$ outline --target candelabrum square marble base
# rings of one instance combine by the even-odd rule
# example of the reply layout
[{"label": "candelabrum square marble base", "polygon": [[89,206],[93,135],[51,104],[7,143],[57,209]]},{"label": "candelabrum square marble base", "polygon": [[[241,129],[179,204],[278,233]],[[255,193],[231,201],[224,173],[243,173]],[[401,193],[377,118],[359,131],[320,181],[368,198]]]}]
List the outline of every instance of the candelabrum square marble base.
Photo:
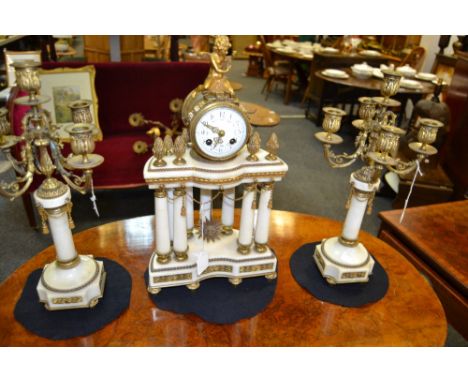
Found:
[{"label": "candelabrum square marble base", "polygon": [[45,304],[46,309],[51,310],[57,310],[83,308],[90,308],[95,306],[103,295],[104,291],[106,276],[102,261],[95,260],[92,255],[78,255],[79,263],[72,268],[66,269],[61,268],[56,261],[46,265],[44,269],[37,287],[37,291],[41,302]]},{"label": "candelabrum square marble base", "polygon": [[[257,252],[253,244],[249,254],[242,254],[238,253],[238,230],[233,230],[232,235],[223,235],[218,241],[202,243],[202,238],[198,238],[198,233],[196,229],[194,235],[188,241],[189,250],[187,261],[177,262],[173,253],[169,262],[165,264],[160,264],[155,253],[150,260],[148,292],[155,294],[159,292],[161,288],[186,285],[190,289],[197,289],[201,280],[216,277],[226,277],[234,285],[241,283],[243,278],[262,276],[269,278],[276,278],[277,258],[270,248],[266,247],[264,252]],[[205,251],[208,256],[208,266],[199,274],[197,263],[199,259],[197,254],[201,251]]]},{"label": "candelabrum square marble base", "polygon": [[338,237],[331,237],[333,238],[323,240],[320,245],[317,245],[313,256],[316,264],[323,277],[331,284],[367,282],[372,272],[375,262],[368,252],[366,248],[360,243],[352,247],[341,244]]}]

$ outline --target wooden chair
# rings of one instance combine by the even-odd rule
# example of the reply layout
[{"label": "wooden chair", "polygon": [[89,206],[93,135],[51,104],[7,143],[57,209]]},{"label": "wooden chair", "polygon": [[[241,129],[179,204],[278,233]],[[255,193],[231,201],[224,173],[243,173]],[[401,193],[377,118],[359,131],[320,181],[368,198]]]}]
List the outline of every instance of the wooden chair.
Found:
[{"label": "wooden chair", "polygon": [[401,62],[399,65],[400,66],[408,65],[415,69],[420,70],[421,66],[422,66],[425,54],[425,48],[421,47],[416,47],[411,50],[411,51]]},{"label": "wooden chair", "polygon": [[262,51],[264,58],[266,81],[261,93],[264,94],[266,90],[265,100],[267,100],[270,93],[271,93],[273,86],[277,87],[278,82],[284,83],[284,92],[286,97],[288,89],[288,84],[291,80],[292,72],[291,67],[291,63],[286,60],[273,60],[272,56],[270,52],[266,46],[266,41],[264,36],[260,36],[260,40],[262,44]]}]

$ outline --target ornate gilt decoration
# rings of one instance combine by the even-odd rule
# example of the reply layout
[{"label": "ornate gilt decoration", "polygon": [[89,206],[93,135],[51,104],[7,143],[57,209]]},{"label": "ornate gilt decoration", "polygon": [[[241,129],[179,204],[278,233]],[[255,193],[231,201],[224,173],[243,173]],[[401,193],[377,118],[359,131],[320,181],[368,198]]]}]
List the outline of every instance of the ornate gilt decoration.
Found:
[{"label": "ornate gilt decoration", "polygon": [[187,128],[184,128],[182,131],[182,137],[186,146],[187,145],[190,143],[190,138],[189,133]]},{"label": "ornate gilt decoration", "polygon": [[250,138],[250,139],[247,145],[247,148],[250,154],[247,158],[248,161],[258,161],[259,159],[257,155],[256,155],[260,149],[261,141],[261,140],[260,136],[258,132],[255,132]]},{"label": "ornate gilt decoration", "polygon": [[164,138],[163,144],[164,148],[164,155],[166,155],[168,156],[173,154],[173,151],[174,147],[172,138],[170,135],[166,135]]},{"label": "ornate gilt decoration", "polygon": [[211,265],[213,266],[209,266],[203,271],[202,275],[206,274],[218,272],[224,272],[229,273],[233,271],[233,267],[228,265]]},{"label": "ornate gilt decoration", "polygon": [[154,162],[153,160],[153,165],[157,167],[162,167],[167,165],[168,164],[164,161],[163,157],[165,153],[165,149],[163,140],[159,137],[157,137],[154,142],[153,149],[153,154],[155,158]]},{"label": "ornate gilt decoration", "polygon": [[61,297],[53,298],[52,301],[53,304],[73,304],[82,302],[83,300],[81,296],[71,296],[69,297]]},{"label": "ornate gilt decoration", "polygon": [[186,149],[186,144],[183,136],[180,136],[176,138],[173,150],[176,157],[176,159],[172,162],[177,165],[182,165],[186,164],[186,160],[183,157],[185,153]]},{"label": "ornate gilt decoration", "polygon": [[192,274],[190,273],[186,273],[182,274],[158,276],[153,277],[153,283],[162,283],[180,281],[191,280],[192,278]]},{"label": "ornate gilt decoration", "polygon": [[198,238],[199,237],[208,242],[213,242],[217,240],[221,239],[222,227],[222,226],[221,222],[215,219],[211,219],[211,220],[207,218],[203,223],[203,230],[200,230]]},{"label": "ornate gilt decoration", "polygon": [[231,70],[231,65],[227,59],[227,55],[229,48],[231,45],[227,36],[216,36],[214,44],[213,51],[210,55],[210,59],[211,65],[209,73],[203,85],[204,89],[210,93],[219,94],[226,94],[233,98],[235,94],[229,81],[225,76]]},{"label": "ornate gilt decoration", "polygon": [[91,111],[92,101],[88,100],[78,100],[71,102],[68,106],[72,112],[72,119],[74,123],[90,124],[93,123],[93,120]]},{"label": "ornate gilt decoration", "polygon": [[246,266],[242,266],[239,268],[239,272],[241,273],[258,272],[258,271],[274,269],[274,263],[265,263],[267,264],[250,265]]},{"label": "ornate gilt decoration", "polygon": [[279,142],[276,133],[272,133],[268,141],[267,140],[266,148],[269,154],[264,158],[268,160],[271,161],[277,160],[277,155],[279,148]]}]

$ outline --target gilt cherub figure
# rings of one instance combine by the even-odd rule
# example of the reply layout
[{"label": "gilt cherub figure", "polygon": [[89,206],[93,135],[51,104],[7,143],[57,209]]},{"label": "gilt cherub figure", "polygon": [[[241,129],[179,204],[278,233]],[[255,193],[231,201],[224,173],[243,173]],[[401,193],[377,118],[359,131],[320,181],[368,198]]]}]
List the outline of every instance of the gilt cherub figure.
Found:
[{"label": "gilt cherub figure", "polygon": [[204,89],[212,93],[222,94],[226,93],[231,96],[234,96],[234,91],[229,81],[225,75],[231,68],[231,64],[227,57],[228,51],[231,46],[228,36],[216,36],[214,44],[213,51],[210,56],[211,67],[208,75],[203,85]]}]

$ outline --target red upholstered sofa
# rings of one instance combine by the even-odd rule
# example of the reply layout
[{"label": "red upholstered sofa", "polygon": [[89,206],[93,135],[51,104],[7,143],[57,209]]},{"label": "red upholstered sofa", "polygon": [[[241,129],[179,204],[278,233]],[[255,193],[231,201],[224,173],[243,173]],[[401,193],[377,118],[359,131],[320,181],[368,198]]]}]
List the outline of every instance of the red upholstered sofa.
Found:
[{"label": "red upholstered sofa", "polygon": [[[146,127],[136,128],[131,127],[128,121],[130,114],[140,112],[148,119],[160,121],[170,126],[171,114],[168,103],[175,98],[184,98],[191,90],[204,81],[210,66],[206,63],[184,63],[148,62],[146,63],[100,63],[94,64],[96,71],[95,87],[98,99],[98,106],[99,122],[104,137],[103,141],[97,143],[95,152],[105,156],[105,162],[94,171],[94,184],[96,188],[124,188],[140,186],[145,184],[143,177],[143,167],[151,152],[141,155],[134,153],[132,147],[133,143],[137,140],[143,140],[152,143],[146,134]],[[20,121],[26,110],[24,107],[12,106],[12,122],[14,131],[20,131]],[[50,69],[61,67],[78,67],[91,64],[87,63],[68,63],[43,63],[43,69]]]}]

